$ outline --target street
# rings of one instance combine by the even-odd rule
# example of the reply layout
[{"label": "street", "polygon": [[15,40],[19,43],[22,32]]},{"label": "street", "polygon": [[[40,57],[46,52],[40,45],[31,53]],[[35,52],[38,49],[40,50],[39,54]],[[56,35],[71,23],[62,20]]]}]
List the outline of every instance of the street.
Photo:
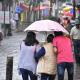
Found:
[{"label": "street", "polygon": [[[2,46],[0,46],[0,80],[7,80],[5,79],[6,77],[6,67],[7,57],[10,57],[8,56],[13,57],[13,80],[20,80],[18,76],[19,76],[18,73],[17,69],[18,65],[17,64],[19,51],[20,43],[24,38],[25,36],[25,34],[21,33],[14,33],[13,36],[4,38],[4,40],[2,42]],[[2,61],[1,62],[1,60],[2,60]]]},{"label": "street", "polygon": [[[0,46],[0,80],[6,80],[6,67],[7,57],[13,57],[13,80],[22,80],[21,77],[22,76],[18,74],[18,69],[17,71],[18,65],[18,58],[20,45],[21,41],[25,38],[26,34],[22,32],[17,32],[19,33],[13,33],[13,36],[4,38],[4,40],[2,42],[2,46]],[[75,72],[74,76],[74,80],[80,80],[80,65],[76,66],[76,62],[74,65],[75,65],[74,69],[75,67],[74,74]],[[67,80],[67,74],[65,74],[65,80]]]}]

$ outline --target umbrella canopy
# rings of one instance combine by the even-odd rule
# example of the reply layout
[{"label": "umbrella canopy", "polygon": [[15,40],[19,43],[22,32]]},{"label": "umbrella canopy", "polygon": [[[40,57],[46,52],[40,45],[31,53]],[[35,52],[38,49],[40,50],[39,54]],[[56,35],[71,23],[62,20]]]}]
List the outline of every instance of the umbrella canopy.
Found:
[{"label": "umbrella canopy", "polygon": [[35,11],[47,9],[51,9],[50,8],[49,6],[36,6],[38,7],[33,7],[34,12]]},{"label": "umbrella canopy", "polygon": [[31,31],[29,30],[34,31],[35,31],[42,32],[40,31],[45,32],[49,32],[56,31],[60,31],[64,32],[68,34],[68,32],[63,26],[56,22],[51,20],[38,20],[40,21],[36,21],[34,22],[25,29],[24,31]]}]

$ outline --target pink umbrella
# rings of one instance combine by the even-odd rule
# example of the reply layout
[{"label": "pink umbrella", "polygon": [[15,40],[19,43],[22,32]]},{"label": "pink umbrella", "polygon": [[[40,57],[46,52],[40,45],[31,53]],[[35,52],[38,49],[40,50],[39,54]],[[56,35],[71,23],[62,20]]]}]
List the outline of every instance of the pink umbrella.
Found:
[{"label": "pink umbrella", "polygon": [[33,10],[36,11],[40,10],[49,9],[51,7],[47,6],[36,6],[38,7],[33,7]]},{"label": "pink umbrella", "polygon": [[48,20],[38,20],[40,21],[36,21],[34,22],[25,29],[24,31],[35,31],[42,32],[40,31],[44,32],[48,32],[57,31],[61,31],[68,34],[68,32],[63,26],[58,23],[54,21]]}]

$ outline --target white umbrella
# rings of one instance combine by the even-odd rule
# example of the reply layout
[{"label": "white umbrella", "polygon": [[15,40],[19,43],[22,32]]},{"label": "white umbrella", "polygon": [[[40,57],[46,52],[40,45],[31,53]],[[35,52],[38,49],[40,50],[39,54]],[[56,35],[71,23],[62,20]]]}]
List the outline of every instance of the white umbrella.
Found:
[{"label": "white umbrella", "polygon": [[63,26],[56,22],[51,20],[38,20],[40,21],[36,21],[34,22],[25,29],[24,31],[33,31],[44,32],[48,32],[57,31],[61,31],[68,34],[68,32]]}]

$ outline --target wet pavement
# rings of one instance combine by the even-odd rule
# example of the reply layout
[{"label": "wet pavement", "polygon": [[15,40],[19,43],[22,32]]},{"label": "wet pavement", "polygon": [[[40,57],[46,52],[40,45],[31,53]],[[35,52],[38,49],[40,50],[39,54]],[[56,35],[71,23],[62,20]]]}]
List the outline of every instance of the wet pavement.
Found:
[{"label": "wet pavement", "polygon": [[[21,32],[17,32],[19,33],[13,33],[13,36],[4,38],[3,43],[2,41],[2,46],[0,46],[0,80],[6,80],[6,69],[7,57],[13,57],[13,80],[22,80],[21,75],[18,74],[18,69],[17,71],[18,66],[18,62],[19,50],[21,41],[25,38],[25,33]],[[74,74],[75,72],[74,76],[74,80],[80,80],[80,65],[76,65],[76,63],[74,68],[75,68]],[[65,80],[69,80],[67,78],[67,73],[66,75],[67,71],[65,71]],[[57,78],[55,79],[57,80]]]},{"label": "wet pavement", "polygon": [[0,80],[7,80],[5,79],[6,77],[6,69],[7,57],[13,57],[13,80],[20,80],[19,76],[20,77],[18,74],[17,68],[18,64],[17,65],[18,61],[18,57],[20,45],[21,41],[25,38],[25,34],[23,33],[19,33],[21,32],[17,33],[14,33],[13,36],[8,37],[4,38],[3,43],[2,41],[2,46],[0,46]]}]

